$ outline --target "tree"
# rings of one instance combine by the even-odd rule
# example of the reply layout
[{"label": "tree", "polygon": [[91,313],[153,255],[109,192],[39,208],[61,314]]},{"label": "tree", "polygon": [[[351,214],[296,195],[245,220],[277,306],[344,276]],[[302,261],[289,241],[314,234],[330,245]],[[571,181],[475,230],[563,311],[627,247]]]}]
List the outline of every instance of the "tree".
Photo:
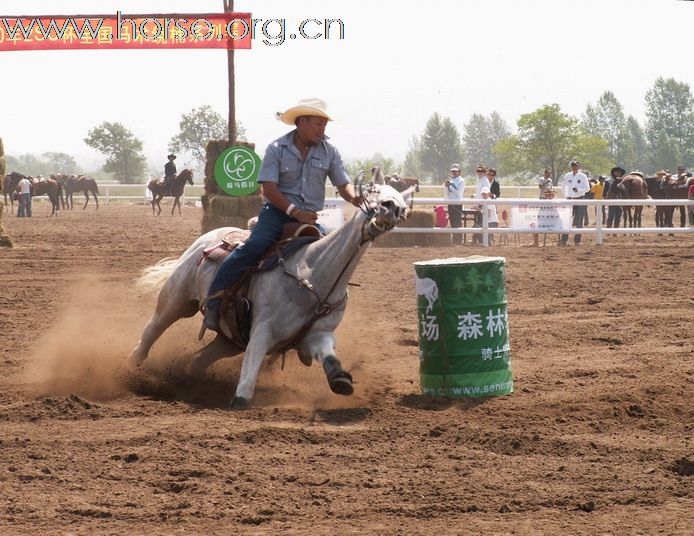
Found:
[{"label": "tree", "polygon": [[[204,105],[199,108],[195,108],[188,113],[182,115],[179,125],[180,133],[170,139],[169,150],[173,152],[189,152],[200,167],[204,166],[206,159],[206,145],[211,140],[228,140],[228,122],[208,105]],[[245,140],[245,129],[237,123],[237,139]]]},{"label": "tree", "polygon": [[594,107],[589,104],[582,119],[582,126],[589,135],[601,138],[608,143],[608,152],[612,161],[622,164],[628,156],[629,151],[627,123],[622,106],[611,91],[605,91]]},{"label": "tree", "polygon": [[414,176],[419,177],[421,174],[421,164],[419,159],[420,151],[420,146],[419,137],[413,136],[410,141],[409,148],[403,164],[403,174],[407,176]]},{"label": "tree", "polygon": [[624,167],[629,170],[654,171],[649,164],[649,153],[650,149],[643,130],[634,116],[629,116],[626,121],[627,137],[627,150],[624,162]]},{"label": "tree", "polygon": [[365,180],[367,183],[371,177],[370,171],[375,166],[379,166],[384,176],[398,171],[395,161],[391,158],[385,158],[381,153],[376,153],[371,158],[352,160],[346,167],[348,172],[353,179],[357,177],[360,172],[366,171]]},{"label": "tree", "polygon": [[511,134],[504,120],[494,111],[488,118],[480,114],[473,114],[468,123],[464,125],[463,146],[466,157],[465,170],[472,173],[479,163],[484,163],[489,167],[498,167],[497,157],[493,150],[494,146],[502,139],[506,138]]},{"label": "tree", "polygon": [[533,112],[522,115],[518,121],[518,134],[499,141],[494,149],[502,165],[507,171],[535,176],[545,168],[551,169],[555,181],[559,174],[568,170],[570,161],[575,158],[579,159],[587,170],[601,173],[610,167],[607,152],[607,142],[586,133],[579,126],[577,119],[562,112],[558,104],[544,106]]},{"label": "tree", "polygon": [[442,118],[438,113],[434,113],[428,121],[420,140],[418,153],[422,173],[432,179],[441,180],[448,175],[451,164],[462,161],[462,151],[459,133],[449,117]]},{"label": "tree", "polygon": [[41,155],[45,161],[48,168],[52,170],[51,173],[77,174],[81,171],[74,158],[68,154],[60,152],[46,152]]},{"label": "tree", "polygon": [[114,178],[120,182],[127,183],[139,183],[145,175],[145,158],[141,153],[143,146],[142,142],[120,123],[103,122],[101,125],[89,131],[88,135],[84,140],[87,145],[106,155],[107,160],[102,170],[113,174]]},{"label": "tree", "polygon": [[677,82],[673,78],[665,79],[659,77],[655,82],[653,88],[646,93],[646,136],[653,150],[652,157],[652,164],[657,167],[665,165],[657,159],[656,147],[663,143],[674,144],[679,154],[680,163],[689,166],[694,164],[694,101],[688,84]]}]

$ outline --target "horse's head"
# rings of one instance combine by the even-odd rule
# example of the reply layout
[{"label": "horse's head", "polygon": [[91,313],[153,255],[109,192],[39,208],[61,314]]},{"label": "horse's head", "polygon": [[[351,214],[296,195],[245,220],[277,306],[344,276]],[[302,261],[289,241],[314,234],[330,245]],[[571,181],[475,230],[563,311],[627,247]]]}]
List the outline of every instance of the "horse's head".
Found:
[{"label": "horse's head", "polygon": [[193,173],[191,170],[186,168],[180,173],[179,177],[184,178],[184,181],[189,183],[190,185],[194,185],[193,178]]},{"label": "horse's head", "polygon": [[367,187],[363,193],[364,201],[362,208],[365,212],[367,218],[362,231],[364,241],[372,240],[381,234],[391,230],[400,222],[407,218],[408,208],[407,201],[411,198],[414,187],[409,188],[403,192],[399,192],[391,186],[385,185],[372,184]]}]

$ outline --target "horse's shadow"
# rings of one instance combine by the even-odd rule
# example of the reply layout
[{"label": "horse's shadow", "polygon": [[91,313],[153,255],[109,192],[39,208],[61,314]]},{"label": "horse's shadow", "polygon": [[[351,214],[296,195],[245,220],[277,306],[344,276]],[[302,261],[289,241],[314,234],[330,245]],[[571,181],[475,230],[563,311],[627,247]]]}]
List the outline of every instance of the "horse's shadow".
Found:
[{"label": "horse's shadow", "polygon": [[435,397],[427,395],[413,393],[401,396],[397,403],[398,405],[411,409],[429,411],[444,411],[454,407],[461,411],[466,411],[483,404],[488,401],[488,397],[470,398]]},{"label": "horse's shadow", "polygon": [[187,376],[174,373],[170,370],[139,369],[135,371],[129,371],[125,376],[125,382],[129,390],[137,395],[158,401],[176,401],[185,403],[193,408],[206,409],[228,409],[230,400],[230,394],[236,390],[236,382],[228,378],[222,378],[209,374],[202,377]]}]

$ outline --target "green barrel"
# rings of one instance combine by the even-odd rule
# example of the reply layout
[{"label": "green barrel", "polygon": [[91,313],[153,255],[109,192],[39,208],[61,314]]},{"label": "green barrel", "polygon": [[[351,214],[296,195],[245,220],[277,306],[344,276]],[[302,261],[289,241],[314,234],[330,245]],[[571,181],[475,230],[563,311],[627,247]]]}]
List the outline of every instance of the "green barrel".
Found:
[{"label": "green barrel", "polygon": [[470,257],[441,259],[413,263],[415,267],[419,336],[420,372],[422,392],[429,395],[455,397],[477,397],[509,394],[514,390],[510,360],[509,330],[505,286],[505,259],[501,257],[471,256]]}]

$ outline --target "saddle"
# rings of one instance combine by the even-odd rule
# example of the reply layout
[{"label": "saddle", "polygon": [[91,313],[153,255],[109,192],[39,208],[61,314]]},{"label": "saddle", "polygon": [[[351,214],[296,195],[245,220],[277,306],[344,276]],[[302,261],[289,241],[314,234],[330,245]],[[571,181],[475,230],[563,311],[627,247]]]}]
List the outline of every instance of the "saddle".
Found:
[{"label": "saddle", "polygon": [[[220,334],[241,350],[246,350],[250,337],[252,314],[252,305],[248,297],[249,284],[253,274],[273,269],[291,255],[321,237],[319,229],[313,225],[292,222],[284,225],[280,239],[261,257],[256,266],[246,272],[231,286],[223,291],[221,298],[221,304],[219,314],[219,322]],[[250,236],[250,231],[240,229],[229,232],[220,238],[220,242],[204,250],[199,263],[206,262],[221,264],[230,253]],[[204,327],[200,334],[200,339],[204,331]]]}]

